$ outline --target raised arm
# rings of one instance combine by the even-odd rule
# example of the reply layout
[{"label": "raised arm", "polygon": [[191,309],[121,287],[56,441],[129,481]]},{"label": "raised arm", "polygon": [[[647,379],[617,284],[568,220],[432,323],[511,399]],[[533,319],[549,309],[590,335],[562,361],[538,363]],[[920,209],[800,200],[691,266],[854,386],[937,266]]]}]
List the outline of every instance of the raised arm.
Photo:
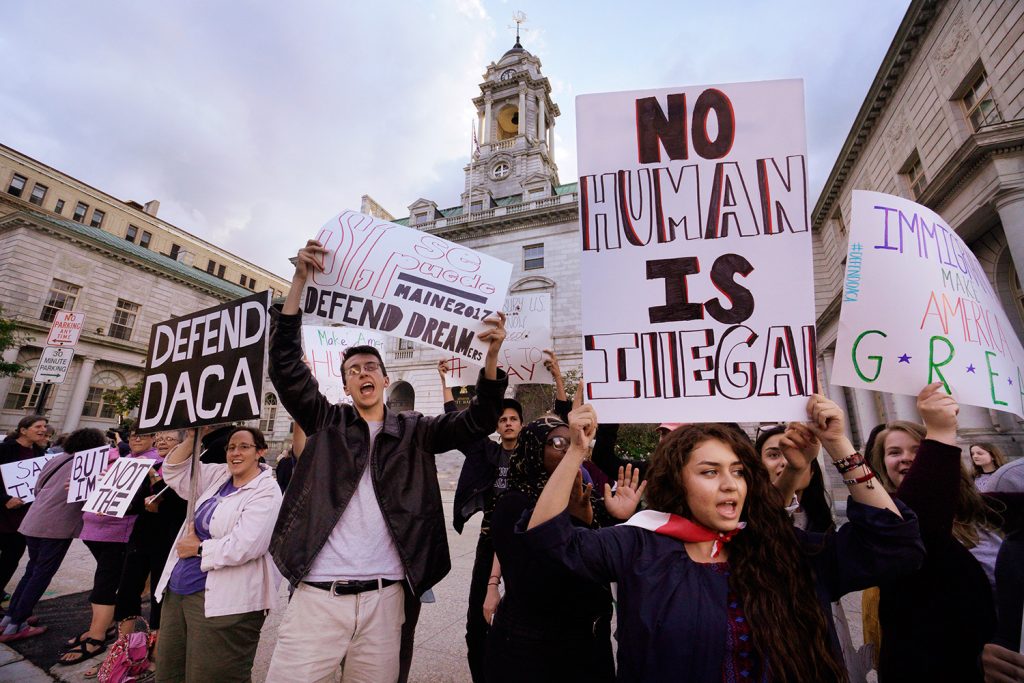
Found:
[{"label": "raised arm", "polygon": [[532,529],[555,517],[567,508],[582,463],[588,455],[590,442],[596,432],[597,424],[597,416],[592,406],[587,404],[576,408],[569,414],[570,447],[550,477],[539,498],[530,519],[528,528]]},{"label": "raised arm", "polygon": [[780,445],[787,463],[778,479],[773,482],[775,486],[782,494],[782,498],[785,504],[789,505],[798,491],[805,489],[809,484],[812,476],[811,463],[817,456],[820,450],[820,442],[808,426],[798,423],[789,423],[781,440]]},{"label": "raised arm", "polygon": [[445,408],[445,412],[448,412],[448,404],[454,402],[454,398],[452,390],[447,385],[446,378],[449,368],[447,359],[442,359],[438,364],[438,369]]},{"label": "raised arm", "polygon": [[[809,430],[822,444],[834,463],[840,471],[843,481],[847,486],[854,501],[873,507],[887,509],[900,516],[900,511],[882,485],[871,475],[871,470],[861,456],[859,464],[844,472],[841,470],[853,462],[844,459],[857,455],[855,449],[845,434],[845,415],[835,402],[819,394],[813,394],[808,403]],[[810,467],[810,461],[806,460],[806,467]]]}]

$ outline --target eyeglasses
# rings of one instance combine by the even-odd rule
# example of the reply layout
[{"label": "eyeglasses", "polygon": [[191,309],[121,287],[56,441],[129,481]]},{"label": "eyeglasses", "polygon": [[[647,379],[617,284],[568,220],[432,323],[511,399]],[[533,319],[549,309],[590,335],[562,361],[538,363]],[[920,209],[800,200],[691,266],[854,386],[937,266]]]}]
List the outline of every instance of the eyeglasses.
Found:
[{"label": "eyeglasses", "polygon": [[226,449],[227,452],[232,452],[236,450],[255,450],[256,448],[255,444],[247,443],[243,443],[241,444],[233,444],[229,445]]},{"label": "eyeglasses", "polygon": [[345,372],[348,377],[356,377],[364,372],[369,373],[375,372],[380,369],[381,365],[377,362],[371,361],[360,365],[351,365]]},{"label": "eyeglasses", "polygon": [[563,452],[567,451],[570,445],[570,441],[569,438],[558,436],[547,438],[545,445],[550,446],[556,450]]}]

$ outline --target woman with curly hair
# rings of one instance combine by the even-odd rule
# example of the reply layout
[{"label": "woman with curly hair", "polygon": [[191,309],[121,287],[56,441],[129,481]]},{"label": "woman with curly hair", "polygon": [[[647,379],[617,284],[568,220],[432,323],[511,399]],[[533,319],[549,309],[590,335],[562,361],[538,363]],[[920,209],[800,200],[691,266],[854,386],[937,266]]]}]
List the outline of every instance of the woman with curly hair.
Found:
[{"label": "woman with curly hair", "polygon": [[[527,510],[534,506],[548,480],[566,454],[570,444],[568,425],[556,417],[545,417],[531,423],[522,430],[511,462],[508,491],[497,502],[491,521],[491,534],[506,588],[487,635],[486,678],[489,683],[530,680],[541,683],[580,680],[595,683],[614,680],[614,665],[610,637],[612,599],[608,584],[576,577],[568,570],[545,561],[527,547],[521,534],[515,533],[515,527]],[[577,465],[568,501],[569,525],[581,528],[594,528],[628,518],[634,511],[643,489],[637,472],[620,470],[615,494],[606,486],[604,500],[592,499],[592,485],[585,485],[581,468]],[[497,576],[489,580],[497,584]]]},{"label": "woman with curly hair", "polygon": [[973,476],[975,485],[980,492],[987,492],[989,488],[989,481],[994,473],[1001,467],[1007,463],[1007,458],[999,447],[991,443],[983,442],[971,444],[969,450],[973,466]]},{"label": "woman with curly hair", "polygon": [[[824,396],[814,395],[807,406],[812,428],[850,487],[849,523],[826,536],[795,529],[767,472],[750,442],[718,424],[695,424],[674,431],[657,446],[647,473],[647,504],[650,509],[636,514],[625,524],[597,531],[572,526],[563,512],[598,419],[591,406],[575,409],[570,420],[572,445],[545,487],[524,534],[531,546],[589,581],[618,583],[618,681],[785,681],[789,683],[817,683],[847,680],[835,635],[826,618],[829,602],[885,578],[915,570],[924,558],[914,515],[892,500],[844,435],[844,413]],[[806,453],[793,452],[790,462],[809,467]]]}]

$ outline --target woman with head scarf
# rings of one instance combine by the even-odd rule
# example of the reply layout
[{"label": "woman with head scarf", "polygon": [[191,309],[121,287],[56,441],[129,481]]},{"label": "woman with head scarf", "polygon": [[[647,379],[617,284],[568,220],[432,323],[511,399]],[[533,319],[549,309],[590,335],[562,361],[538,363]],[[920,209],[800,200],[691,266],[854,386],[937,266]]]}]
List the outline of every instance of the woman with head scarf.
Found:
[{"label": "woman with head scarf", "polygon": [[[610,681],[614,679],[614,663],[610,641],[611,595],[607,585],[577,578],[567,570],[544,561],[529,550],[514,529],[535,504],[548,479],[566,453],[570,443],[568,426],[556,417],[544,417],[523,428],[511,466],[508,492],[499,499],[493,515],[491,529],[495,550],[501,564],[505,590],[488,634],[487,653],[487,681]],[[592,499],[592,485],[585,485],[582,470],[578,469],[567,509],[573,525],[590,528],[601,526],[597,519],[627,519],[635,509],[644,486],[638,486],[638,473],[620,471],[615,495],[607,485],[603,502]]]}]

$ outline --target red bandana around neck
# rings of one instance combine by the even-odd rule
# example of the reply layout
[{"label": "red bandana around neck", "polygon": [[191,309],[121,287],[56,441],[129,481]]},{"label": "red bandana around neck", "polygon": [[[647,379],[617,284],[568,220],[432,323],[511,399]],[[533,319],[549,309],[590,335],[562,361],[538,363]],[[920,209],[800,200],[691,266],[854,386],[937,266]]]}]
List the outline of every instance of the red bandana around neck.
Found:
[{"label": "red bandana around neck", "polygon": [[746,526],[746,522],[740,522],[737,528],[729,532],[716,532],[700,524],[675,514],[668,513],[651,510],[646,510],[636,513],[623,524],[645,529],[689,543],[713,541],[710,557],[715,559],[720,553],[722,544],[727,543]]}]

